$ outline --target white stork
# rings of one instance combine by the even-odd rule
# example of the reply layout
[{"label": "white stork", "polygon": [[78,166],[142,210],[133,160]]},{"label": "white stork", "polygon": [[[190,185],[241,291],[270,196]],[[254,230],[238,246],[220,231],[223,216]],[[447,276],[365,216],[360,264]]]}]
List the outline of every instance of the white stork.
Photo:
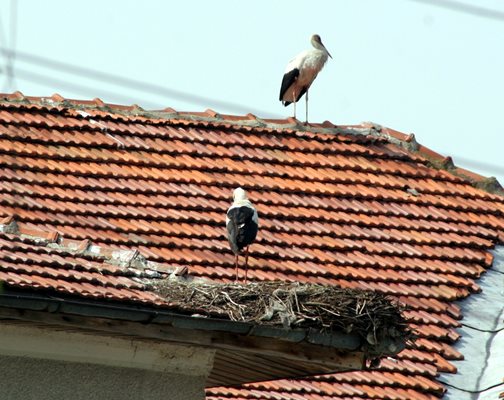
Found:
[{"label": "white stork", "polygon": [[229,242],[232,250],[235,256],[236,281],[238,281],[238,258],[240,253],[245,249],[245,283],[247,280],[248,256],[249,245],[255,240],[258,230],[258,216],[257,211],[248,199],[245,191],[240,186],[233,191],[233,202],[226,214],[226,224]]},{"label": "white stork", "polygon": [[316,34],[311,37],[311,43],[314,49],[304,51],[289,62],[286,68],[283,78],[281,86],[279,99],[285,107],[294,102],[294,118],[296,118],[296,103],[306,92],[306,123],[308,123],[308,91],[311,85],[327,61],[328,57],[332,57],[323,44],[319,35]]}]

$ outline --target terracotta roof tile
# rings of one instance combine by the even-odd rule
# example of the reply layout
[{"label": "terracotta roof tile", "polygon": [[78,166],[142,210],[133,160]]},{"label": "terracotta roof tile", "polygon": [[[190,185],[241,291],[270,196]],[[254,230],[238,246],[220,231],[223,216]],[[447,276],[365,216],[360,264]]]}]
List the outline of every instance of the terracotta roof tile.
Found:
[{"label": "terracotta roof tile", "polygon": [[[100,298],[147,303],[161,305],[165,301],[153,293],[148,291],[149,285],[141,280],[142,275],[150,279],[154,276],[162,276],[158,271],[154,275],[146,271],[143,275],[133,271],[126,266],[120,266],[114,258],[114,254],[119,254],[119,249],[109,250],[105,247],[95,247],[88,251],[89,242],[84,246],[80,246],[73,242],[57,240],[61,243],[46,240],[48,235],[38,236],[39,231],[21,226],[17,226],[17,234],[0,233],[0,275],[3,282],[13,287],[31,287],[42,290],[54,290],[70,294],[83,295],[87,297]],[[163,270],[162,266],[155,265],[157,270]]]},{"label": "terracotta roof tile", "polygon": [[[456,330],[463,313],[453,301],[480,291],[477,280],[494,261],[488,250],[504,239],[504,197],[475,188],[464,176],[478,182],[483,178],[459,169],[442,170],[452,161],[416,143],[416,137],[371,124],[339,127],[329,122],[302,127],[294,120],[262,120],[253,115],[237,116],[222,115],[210,110],[199,113],[178,112],[172,109],[145,112],[136,106],[105,105],[101,100],[67,100],[58,95],[43,99],[14,94],[1,96],[0,109],[0,278],[5,284],[19,288],[49,290],[92,298],[160,305],[161,300],[125,267],[63,247],[87,249],[90,240],[102,249],[138,250],[164,276],[178,270],[219,281],[231,281],[235,279],[234,259],[227,245],[223,220],[232,189],[241,184],[248,192],[260,215],[260,231],[256,243],[251,248],[248,277],[254,280],[295,280],[382,291],[408,307],[404,314],[420,338],[394,359],[383,359],[378,369],[291,381],[266,382],[239,388],[217,388],[209,390],[207,398],[320,399],[433,399],[443,396],[443,387],[434,379],[439,372],[457,372],[449,361],[463,357],[451,345],[460,337]],[[18,236],[7,232],[15,221]],[[34,237],[45,237],[45,241],[37,242]]]}]

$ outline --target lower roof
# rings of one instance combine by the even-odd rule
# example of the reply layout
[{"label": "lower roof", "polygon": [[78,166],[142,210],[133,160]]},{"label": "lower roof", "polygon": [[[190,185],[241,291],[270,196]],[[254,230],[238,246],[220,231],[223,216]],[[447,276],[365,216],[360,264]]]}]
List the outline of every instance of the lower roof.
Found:
[{"label": "lower roof", "polygon": [[[206,382],[207,386],[232,385],[271,379],[302,376],[364,368],[366,358],[397,354],[410,336],[398,307],[380,294],[318,285],[305,285],[282,283],[220,284],[213,282],[193,281],[181,271],[146,260],[138,252],[94,245],[91,241],[68,240],[48,232],[27,228],[11,217],[0,219],[0,277],[3,287],[0,293],[0,318],[3,324],[25,323],[60,330],[81,331],[87,334],[121,336],[200,347],[215,351],[213,366]],[[272,297],[285,304],[284,308],[268,304]],[[291,318],[288,324],[282,322],[285,317]]]}]

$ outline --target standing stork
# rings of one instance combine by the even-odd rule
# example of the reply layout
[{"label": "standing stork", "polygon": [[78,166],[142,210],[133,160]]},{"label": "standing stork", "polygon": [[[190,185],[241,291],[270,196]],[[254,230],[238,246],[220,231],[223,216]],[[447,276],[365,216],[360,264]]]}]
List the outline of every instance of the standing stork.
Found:
[{"label": "standing stork", "polygon": [[235,256],[236,281],[238,281],[238,258],[240,253],[245,249],[245,283],[247,280],[248,256],[249,245],[255,240],[258,230],[258,216],[257,211],[248,199],[245,191],[240,186],[233,191],[233,202],[226,214],[226,224],[229,242],[232,250]]},{"label": "standing stork", "polygon": [[306,125],[308,122],[308,91],[311,85],[327,61],[328,57],[332,57],[323,44],[319,35],[316,34],[311,37],[311,43],[314,49],[304,51],[289,62],[286,68],[283,78],[280,91],[279,99],[285,107],[294,102],[294,118],[296,118],[296,104],[306,92]]}]

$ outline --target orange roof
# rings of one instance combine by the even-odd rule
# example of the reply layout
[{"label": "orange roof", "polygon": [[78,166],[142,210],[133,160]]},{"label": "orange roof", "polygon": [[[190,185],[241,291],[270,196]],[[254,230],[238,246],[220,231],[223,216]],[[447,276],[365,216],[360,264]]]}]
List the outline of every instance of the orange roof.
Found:
[{"label": "orange roof", "polygon": [[153,281],[166,279],[170,275],[181,275],[186,271],[173,269],[160,263],[149,263],[135,250],[121,250],[95,245],[88,240],[77,241],[62,238],[54,231],[45,232],[34,228],[28,228],[24,223],[18,223],[12,216],[0,218],[0,281],[5,284],[22,289],[55,290],[63,294],[83,296],[91,299],[100,300],[112,299],[130,303],[136,303],[162,306],[169,308],[170,304],[164,299],[149,290]]},{"label": "orange roof", "polygon": [[[248,278],[255,280],[294,280],[381,291],[409,306],[406,316],[418,333],[419,340],[395,359],[386,359],[373,371],[345,373],[299,381],[280,381],[246,385],[242,388],[214,388],[207,393],[209,398],[341,399],[345,398],[402,399],[431,399],[441,397],[444,389],[434,378],[439,371],[456,372],[450,361],[464,357],[451,346],[457,339],[461,310],[452,302],[480,291],[477,279],[493,262],[489,251],[495,244],[504,242],[504,197],[475,188],[472,184],[485,183],[483,178],[452,167],[449,160],[416,143],[415,137],[372,125],[336,126],[328,122],[303,127],[294,120],[263,120],[252,116],[228,116],[209,111],[202,113],[179,113],[171,109],[149,113],[137,107],[107,105],[100,101],[68,101],[56,95],[51,98],[26,98],[17,92],[0,102],[0,217],[14,217],[22,229],[48,232],[73,241],[91,240],[99,246],[111,246],[126,250],[138,249],[142,256],[171,270],[188,268],[190,274],[220,281],[234,280],[234,259],[225,237],[224,214],[231,201],[231,189],[242,185],[259,211],[260,229],[256,243],[251,246]],[[21,286],[21,274],[33,288],[54,285],[54,290],[72,290],[83,295],[95,290],[107,298],[124,301],[124,293],[104,278],[87,280],[87,290],[75,289],[74,281],[85,278],[59,273],[56,284],[48,261],[29,263],[14,257],[7,268],[0,264],[0,272],[9,285]],[[147,289],[141,301],[155,301]],[[15,265],[30,264],[30,268]]]}]

